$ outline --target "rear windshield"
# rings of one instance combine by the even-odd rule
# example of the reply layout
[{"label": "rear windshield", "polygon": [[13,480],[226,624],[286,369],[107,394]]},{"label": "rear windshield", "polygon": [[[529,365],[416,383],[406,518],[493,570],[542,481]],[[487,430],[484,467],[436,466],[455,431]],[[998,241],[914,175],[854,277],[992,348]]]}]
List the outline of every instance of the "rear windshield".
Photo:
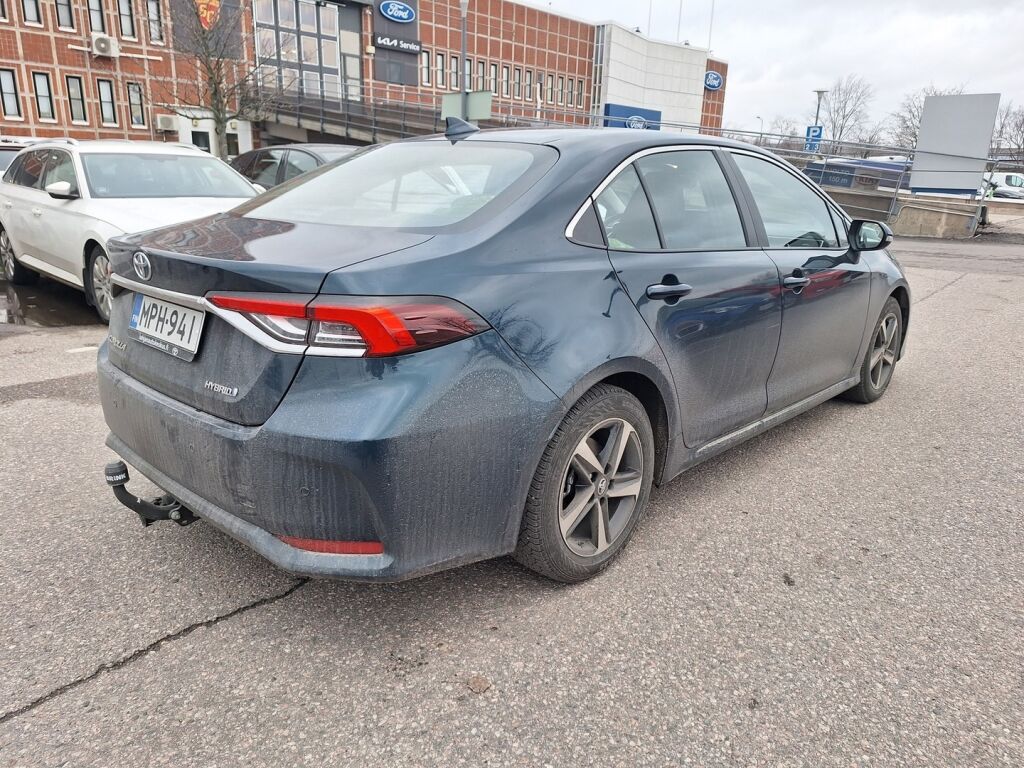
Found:
[{"label": "rear windshield", "polygon": [[173,198],[184,197],[250,198],[257,194],[250,184],[223,162],[210,156],[155,153],[90,153],[80,155],[91,194],[95,198]]},{"label": "rear windshield", "polygon": [[530,187],[557,159],[557,151],[547,146],[465,141],[453,145],[446,140],[389,144],[353,155],[336,165],[323,167],[240,207],[237,211],[251,217],[286,221],[389,228],[432,229],[454,225],[478,213],[499,209]]}]

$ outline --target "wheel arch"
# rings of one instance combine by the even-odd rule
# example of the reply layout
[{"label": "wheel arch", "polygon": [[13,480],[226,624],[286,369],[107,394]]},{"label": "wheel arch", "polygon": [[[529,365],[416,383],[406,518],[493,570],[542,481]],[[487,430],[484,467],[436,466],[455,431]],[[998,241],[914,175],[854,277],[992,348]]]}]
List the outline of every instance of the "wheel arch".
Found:
[{"label": "wheel arch", "polygon": [[899,356],[901,359],[903,352],[905,338],[906,340],[910,319],[910,296],[909,291],[906,285],[900,284],[891,291],[889,295],[897,300],[901,309],[901,316],[903,328],[900,346]]},{"label": "wheel arch", "polygon": [[105,251],[105,245],[98,236],[90,235],[86,240],[82,250],[82,266],[81,275],[83,283],[83,287],[87,303],[93,307],[93,301],[88,286],[89,258],[94,248],[99,247]]}]

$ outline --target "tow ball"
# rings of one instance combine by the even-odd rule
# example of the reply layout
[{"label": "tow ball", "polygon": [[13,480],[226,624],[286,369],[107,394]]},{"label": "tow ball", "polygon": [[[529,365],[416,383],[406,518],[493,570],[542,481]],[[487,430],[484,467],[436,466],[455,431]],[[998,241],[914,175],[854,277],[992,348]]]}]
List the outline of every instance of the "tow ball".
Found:
[{"label": "tow ball", "polygon": [[130,478],[127,466],[122,460],[105,466],[105,477],[107,484],[111,487],[116,498],[124,505],[136,513],[145,527],[157,521],[170,520],[182,526],[186,526],[198,520],[193,513],[170,495],[165,495],[148,502],[130,493],[125,487]]}]

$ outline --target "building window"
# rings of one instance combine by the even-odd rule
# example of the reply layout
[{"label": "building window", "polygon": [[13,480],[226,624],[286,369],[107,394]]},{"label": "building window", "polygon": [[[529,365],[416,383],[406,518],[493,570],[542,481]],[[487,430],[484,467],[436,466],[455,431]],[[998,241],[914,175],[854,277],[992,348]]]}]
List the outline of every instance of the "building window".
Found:
[{"label": "building window", "polygon": [[563,76],[559,76],[557,82],[557,103],[560,105],[564,104],[564,97],[565,79]]},{"label": "building window", "polygon": [[6,21],[8,20],[7,9],[5,0],[0,0],[0,20]]},{"label": "building window", "polygon": [[498,95],[498,89],[497,64],[492,63],[490,66],[490,89],[493,94]]},{"label": "building window", "polygon": [[528,101],[532,101],[534,97],[533,88],[534,88],[533,81],[533,70],[526,70],[525,75],[525,79],[524,98]]},{"label": "building window", "polygon": [[145,127],[146,123],[141,84],[131,82],[127,84],[127,91],[129,107],[130,122],[132,127]]},{"label": "building window", "polygon": [[41,17],[40,13],[39,0],[22,0],[23,15],[25,23],[41,24]]},{"label": "building window", "polygon": [[84,97],[83,81],[81,77],[73,76],[66,76],[66,82],[70,107],[71,119],[74,122],[87,122],[87,116]]},{"label": "building window", "polygon": [[113,85],[112,80],[102,79],[97,80],[100,105],[101,109],[101,122],[106,125],[117,125],[117,119]]},{"label": "building window", "polygon": [[543,102],[543,97],[544,73],[539,71],[538,70],[536,78],[536,89],[532,96],[537,103]]},{"label": "building window", "polygon": [[436,76],[436,84],[438,88],[444,88],[446,83],[445,54],[437,53],[435,58],[437,75]]},{"label": "building window", "polygon": [[568,78],[566,96],[566,104],[570,107],[574,106],[574,100],[575,82],[573,78]]},{"label": "building window", "polygon": [[33,77],[38,116],[42,120],[51,120],[55,119],[49,74],[44,73],[34,72]]},{"label": "building window", "polygon": [[477,63],[477,78],[478,76],[477,90],[486,90],[486,62],[482,60]]},{"label": "building window", "polygon": [[20,108],[20,101],[17,89],[17,84],[14,70],[8,69],[0,69],[0,95],[2,95],[3,112],[5,117],[10,118],[20,118],[22,115]]},{"label": "building window", "polygon": [[254,0],[254,16],[256,21],[266,23],[271,25],[275,23],[274,12],[274,0]]},{"label": "building window", "polygon": [[554,76],[551,74],[547,74],[547,89],[546,98],[548,103],[554,103]]},{"label": "building window", "polygon": [[518,67],[514,68],[513,93],[514,98],[518,99],[522,98],[522,69]]},{"label": "building window", "polygon": [[502,96],[506,98],[510,96],[510,70],[509,66],[502,66],[501,92]]},{"label": "building window", "polygon": [[56,6],[58,26],[62,29],[74,30],[75,28],[73,11],[71,5],[71,0],[56,0]]},{"label": "building window", "polygon": [[296,17],[295,4],[294,0],[278,0],[277,7],[278,8],[279,26],[295,29],[296,25]]},{"label": "building window", "polygon": [[135,38],[135,30],[134,13],[132,5],[132,0],[118,0],[118,10],[120,30],[122,36],[128,38]]},{"label": "building window", "polygon": [[102,33],[106,32],[105,20],[103,6],[103,0],[88,0],[88,8],[90,24],[90,30],[94,32]]},{"label": "building window", "polygon": [[471,58],[467,57],[464,61],[463,72],[463,80],[461,84],[466,91],[472,91],[472,82],[473,64]]},{"label": "building window", "polygon": [[147,10],[150,41],[159,43],[164,41],[162,10],[160,0],[147,0]]},{"label": "building window", "polygon": [[580,109],[584,107],[585,92],[584,94],[584,82],[580,79],[577,92],[577,105]]},{"label": "building window", "polygon": [[453,55],[450,57],[451,71],[451,77],[450,86],[452,90],[460,90],[459,79],[459,64],[460,60],[458,56]]},{"label": "building window", "polygon": [[421,85],[430,86],[431,84],[430,52],[424,49],[421,53]]}]

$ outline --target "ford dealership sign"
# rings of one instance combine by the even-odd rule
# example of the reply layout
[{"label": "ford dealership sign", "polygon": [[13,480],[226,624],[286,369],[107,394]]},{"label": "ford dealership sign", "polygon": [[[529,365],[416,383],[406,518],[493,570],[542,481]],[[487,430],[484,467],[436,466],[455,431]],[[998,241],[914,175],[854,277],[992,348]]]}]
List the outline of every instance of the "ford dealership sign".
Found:
[{"label": "ford dealership sign", "polygon": [[414,8],[407,4],[398,0],[382,0],[379,5],[379,11],[381,15],[390,20],[399,23],[410,23],[416,20],[416,12]]},{"label": "ford dealership sign", "polygon": [[634,129],[645,130],[648,126],[648,120],[642,116],[636,115],[631,115],[624,120],[624,127]]},{"label": "ford dealership sign", "polygon": [[716,91],[721,89],[724,83],[724,78],[720,73],[713,71],[706,71],[704,78],[704,88],[710,91]]}]

